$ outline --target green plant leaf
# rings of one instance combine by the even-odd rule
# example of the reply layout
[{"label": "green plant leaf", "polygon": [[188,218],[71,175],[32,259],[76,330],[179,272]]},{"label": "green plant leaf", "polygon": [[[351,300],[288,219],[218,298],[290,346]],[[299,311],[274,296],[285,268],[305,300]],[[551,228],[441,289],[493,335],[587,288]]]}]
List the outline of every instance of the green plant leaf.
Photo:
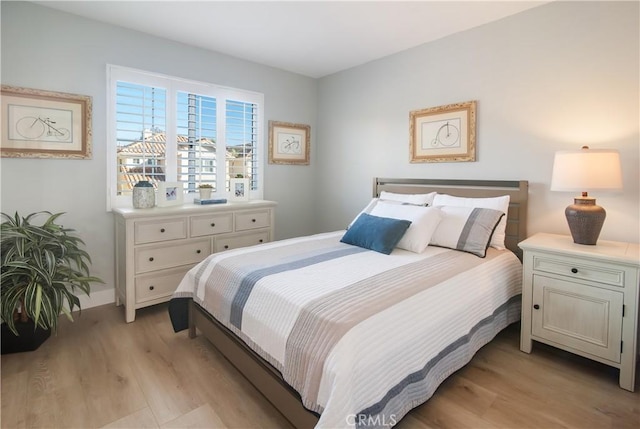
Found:
[{"label": "green plant leaf", "polygon": [[40,316],[40,314],[42,306],[42,288],[40,285],[36,285],[36,286],[35,308],[33,313],[34,321],[37,325],[38,324]]}]

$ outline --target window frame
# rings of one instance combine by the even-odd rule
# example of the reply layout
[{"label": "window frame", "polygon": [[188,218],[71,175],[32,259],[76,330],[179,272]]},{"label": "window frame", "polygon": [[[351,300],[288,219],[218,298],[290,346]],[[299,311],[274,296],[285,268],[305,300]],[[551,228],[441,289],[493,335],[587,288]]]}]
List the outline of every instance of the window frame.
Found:
[{"label": "window frame", "polygon": [[[115,65],[107,64],[107,210],[117,207],[132,207],[132,195],[117,195],[117,129],[116,106],[117,100],[116,93],[118,80],[135,84],[158,87],[166,89],[166,141],[177,141],[177,92],[189,92],[215,98],[217,107],[216,118],[216,156],[227,152],[226,132],[226,105],[228,100],[255,104],[257,108],[256,121],[256,147],[252,156],[256,156],[255,164],[257,171],[253,172],[252,178],[256,189],[250,189],[250,199],[263,199],[263,191],[266,145],[264,135],[264,94],[256,92],[228,87]],[[177,145],[167,145],[165,152],[165,181],[177,181]],[[218,162],[216,168],[217,197],[223,197],[223,193],[228,198],[226,162]],[[184,195],[185,204],[192,203],[194,198],[198,197],[197,192]]]}]

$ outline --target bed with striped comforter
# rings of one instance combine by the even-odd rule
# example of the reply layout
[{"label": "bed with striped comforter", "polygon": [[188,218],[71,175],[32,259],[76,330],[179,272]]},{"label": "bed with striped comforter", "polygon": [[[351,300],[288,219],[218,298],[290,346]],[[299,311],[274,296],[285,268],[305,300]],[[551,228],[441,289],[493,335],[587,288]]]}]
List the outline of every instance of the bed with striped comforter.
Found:
[{"label": "bed with striped comforter", "polygon": [[304,406],[321,415],[317,427],[328,428],[360,426],[373,427],[392,427],[410,410],[429,399],[444,379],[467,363],[479,349],[503,329],[520,318],[521,264],[512,252],[489,249],[486,259],[454,250],[429,246],[421,255],[395,248],[389,256],[339,242],[343,231],[279,241],[214,254],[188,272],[174,294],[174,298],[191,298],[280,371],[287,382],[300,393]]}]

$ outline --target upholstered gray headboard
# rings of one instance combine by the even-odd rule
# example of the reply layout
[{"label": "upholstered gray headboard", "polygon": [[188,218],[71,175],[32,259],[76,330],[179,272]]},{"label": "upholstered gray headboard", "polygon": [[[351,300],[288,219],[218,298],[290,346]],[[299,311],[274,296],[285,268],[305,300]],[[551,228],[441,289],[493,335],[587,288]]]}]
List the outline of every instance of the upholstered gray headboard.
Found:
[{"label": "upholstered gray headboard", "polygon": [[427,179],[375,178],[373,183],[373,196],[378,197],[382,191],[411,194],[435,192],[463,197],[493,197],[505,195],[510,195],[510,203],[507,215],[507,221],[505,245],[522,260],[522,251],[516,245],[526,238],[528,190],[528,181],[467,180]]}]

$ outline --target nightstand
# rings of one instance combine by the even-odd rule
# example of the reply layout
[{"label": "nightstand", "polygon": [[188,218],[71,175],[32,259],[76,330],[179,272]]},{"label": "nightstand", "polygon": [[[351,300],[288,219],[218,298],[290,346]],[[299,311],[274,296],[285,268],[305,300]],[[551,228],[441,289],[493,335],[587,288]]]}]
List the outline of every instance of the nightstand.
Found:
[{"label": "nightstand", "polygon": [[620,369],[619,383],[621,388],[634,391],[638,338],[638,317],[640,270],[640,248],[638,244],[599,240],[596,246],[575,244],[570,236],[539,233],[518,244],[523,250],[523,277],[521,339],[520,348],[523,352],[531,353],[533,339]]}]

